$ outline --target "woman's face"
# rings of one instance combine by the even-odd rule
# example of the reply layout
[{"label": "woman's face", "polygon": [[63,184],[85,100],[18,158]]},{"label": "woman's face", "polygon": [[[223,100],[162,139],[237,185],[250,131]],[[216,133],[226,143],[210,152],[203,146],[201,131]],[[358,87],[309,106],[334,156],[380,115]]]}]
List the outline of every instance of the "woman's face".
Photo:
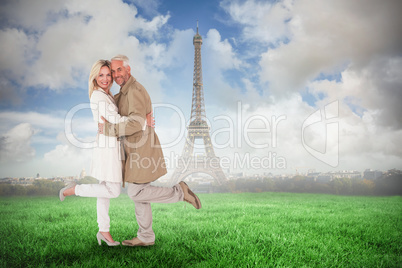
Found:
[{"label": "woman's face", "polygon": [[96,81],[100,88],[101,88],[104,90],[108,90],[112,82],[112,78],[111,73],[108,67],[107,66],[103,66],[100,70],[100,71],[96,79]]}]

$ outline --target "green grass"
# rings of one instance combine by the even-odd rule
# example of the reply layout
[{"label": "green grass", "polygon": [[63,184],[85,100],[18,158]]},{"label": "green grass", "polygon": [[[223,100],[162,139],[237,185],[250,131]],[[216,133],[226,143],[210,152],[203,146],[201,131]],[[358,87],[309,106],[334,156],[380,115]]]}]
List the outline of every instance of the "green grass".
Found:
[{"label": "green grass", "polygon": [[[183,203],[167,204],[153,204],[153,225],[156,236],[155,246],[145,248],[117,247],[98,246],[95,236],[97,232],[96,213],[96,198],[69,197],[62,203],[55,197],[26,197],[0,198],[1,267],[60,267],[64,266],[87,267],[118,267],[122,266],[147,267],[363,267],[402,267],[402,197],[362,197],[307,194],[269,193],[245,193],[243,194],[208,194],[200,195],[204,207],[200,210],[195,210],[191,205]],[[110,213],[112,221],[111,232],[115,240],[120,241],[132,238],[138,232],[134,214],[134,205],[127,195],[122,195],[111,201]]]}]

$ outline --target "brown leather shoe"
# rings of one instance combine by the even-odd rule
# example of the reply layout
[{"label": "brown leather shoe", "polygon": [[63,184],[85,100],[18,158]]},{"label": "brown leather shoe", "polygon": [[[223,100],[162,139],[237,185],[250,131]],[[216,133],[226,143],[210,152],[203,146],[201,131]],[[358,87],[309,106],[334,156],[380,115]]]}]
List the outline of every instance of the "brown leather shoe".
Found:
[{"label": "brown leather shoe", "polygon": [[185,201],[193,205],[196,209],[200,209],[202,206],[198,196],[191,191],[186,183],[182,181],[182,182],[179,183],[183,191],[184,195],[184,201]]},{"label": "brown leather shoe", "polygon": [[132,238],[134,239],[128,240],[124,240],[122,243],[122,245],[127,246],[149,246],[154,245],[154,242],[147,243],[143,242],[139,239],[136,237]]}]

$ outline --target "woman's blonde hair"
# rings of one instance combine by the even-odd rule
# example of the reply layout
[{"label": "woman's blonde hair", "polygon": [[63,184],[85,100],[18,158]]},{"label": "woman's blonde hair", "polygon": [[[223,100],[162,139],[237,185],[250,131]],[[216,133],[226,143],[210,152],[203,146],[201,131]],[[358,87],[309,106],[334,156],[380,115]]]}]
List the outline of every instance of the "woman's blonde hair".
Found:
[{"label": "woman's blonde hair", "polygon": [[[89,97],[90,99],[94,90],[99,87],[99,86],[96,80],[102,67],[107,66],[111,72],[111,65],[110,61],[106,60],[97,60],[93,65],[90,72],[88,84],[89,90],[88,88]],[[112,84],[112,82],[109,87],[109,89],[111,88]]]}]

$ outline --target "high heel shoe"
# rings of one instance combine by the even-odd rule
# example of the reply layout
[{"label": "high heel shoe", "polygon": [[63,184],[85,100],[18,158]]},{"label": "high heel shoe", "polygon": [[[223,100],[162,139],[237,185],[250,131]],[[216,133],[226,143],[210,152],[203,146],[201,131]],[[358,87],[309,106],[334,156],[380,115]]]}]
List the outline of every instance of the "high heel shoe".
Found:
[{"label": "high heel shoe", "polygon": [[65,187],[63,188],[59,191],[59,195],[60,201],[64,201],[65,197],[64,195],[64,191],[65,191],[70,188],[72,188],[76,186],[76,184],[77,183],[73,182],[71,183]]},{"label": "high heel shoe", "polygon": [[117,241],[113,242],[109,242],[99,231],[96,236],[98,241],[99,247],[101,244],[102,239],[108,246],[116,246],[120,245],[120,242]]}]

